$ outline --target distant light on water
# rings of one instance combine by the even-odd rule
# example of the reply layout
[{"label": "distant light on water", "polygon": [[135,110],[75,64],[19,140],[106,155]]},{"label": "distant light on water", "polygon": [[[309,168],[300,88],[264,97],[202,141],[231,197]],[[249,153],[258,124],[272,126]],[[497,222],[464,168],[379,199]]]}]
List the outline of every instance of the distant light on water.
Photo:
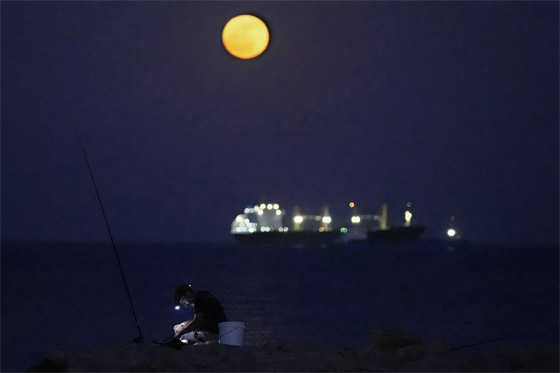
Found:
[{"label": "distant light on water", "polygon": [[350,202],[349,205],[350,208],[354,208],[355,204],[354,202]]},{"label": "distant light on water", "polygon": [[178,304],[176,307],[175,305],[175,310],[179,310],[180,308],[180,307]]},{"label": "distant light on water", "polygon": [[299,216],[295,216],[293,219],[294,222],[297,223],[302,223],[303,221],[303,216],[297,215]]},{"label": "distant light on water", "polygon": [[454,229],[450,229],[447,231],[447,235],[450,237],[454,237],[456,235],[456,231]]},{"label": "distant light on water", "polygon": [[355,224],[359,224],[361,222],[361,218],[358,216],[352,216],[351,218],[351,222]]}]

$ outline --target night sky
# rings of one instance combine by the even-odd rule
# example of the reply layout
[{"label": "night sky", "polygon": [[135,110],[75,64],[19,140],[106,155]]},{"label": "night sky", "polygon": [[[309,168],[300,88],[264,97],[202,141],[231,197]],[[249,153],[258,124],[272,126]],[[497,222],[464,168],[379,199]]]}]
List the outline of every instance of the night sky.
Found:
[{"label": "night sky", "polygon": [[[348,219],[348,201],[354,201],[363,213],[375,211],[386,200],[390,219],[400,221],[406,203],[411,201],[415,219],[428,226],[427,236],[443,237],[452,214],[458,231],[473,242],[517,244],[558,244],[559,2],[25,2],[1,2],[2,187],[2,240],[109,240],[73,125],[77,127],[85,145],[116,241],[228,241],[231,221],[248,205],[267,200],[289,210],[297,203],[306,213],[317,213],[328,203],[334,220]],[[227,53],[221,42],[221,30],[230,18],[246,12],[263,18],[271,31],[271,42],[264,54],[253,60],[238,60]]]}]

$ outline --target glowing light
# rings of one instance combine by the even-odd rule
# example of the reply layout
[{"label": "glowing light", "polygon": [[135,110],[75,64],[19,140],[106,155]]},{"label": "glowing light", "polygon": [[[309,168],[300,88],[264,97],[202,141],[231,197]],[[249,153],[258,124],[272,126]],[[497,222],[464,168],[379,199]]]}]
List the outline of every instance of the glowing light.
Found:
[{"label": "glowing light", "polygon": [[265,51],[269,43],[269,32],[265,23],[260,19],[252,15],[247,14],[243,14],[230,19],[225,26],[222,33],[222,41],[227,51],[234,56],[241,59],[251,59],[257,57]]},{"label": "glowing light", "polygon": [[284,228],[280,227],[278,230],[281,232],[284,232]]},{"label": "glowing light", "polygon": [[409,210],[405,211],[405,220],[407,224],[410,224],[412,218],[412,214]]},{"label": "glowing light", "polygon": [[348,229],[344,227],[343,227],[339,230],[343,233],[347,233],[348,231]]},{"label": "glowing light", "polygon": [[259,206],[261,210],[262,208],[264,210],[266,207],[267,206],[263,203]]},{"label": "glowing light", "polygon": [[355,207],[355,203],[354,202],[350,202],[349,205],[350,208],[354,208]]},{"label": "glowing light", "polygon": [[281,215],[282,211],[281,213],[281,210],[276,210],[276,215]]},{"label": "glowing light", "polygon": [[330,216],[325,216],[322,218],[322,222],[326,224],[330,224],[332,220]]},{"label": "glowing light", "polygon": [[447,231],[447,235],[450,237],[454,237],[456,235],[456,231],[454,229],[450,229]]},{"label": "glowing light", "polygon": [[320,227],[319,230],[319,232],[324,232],[324,227]]},{"label": "glowing light", "polygon": [[267,207],[268,210],[270,210],[274,207],[273,206],[272,204],[268,204]]},{"label": "glowing light", "polygon": [[407,202],[406,205],[407,207],[411,207],[411,202]]},{"label": "glowing light", "polygon": [[277,210],[279,209],[279,204],[274,204],[273,207],[276,211]]},{"label": "glowing light", "polygon": [[361,218],[358,216],[352,216],[351,218],[351,222],[355,224],[359,224],[361,222]]},{"label": "glowing light", "polygon": [[246,214],[250,213],[250,209],[249,208],[245,208],[244,211],[245,215]]},{"label": "glowing light", "polygon": [[176,307],[175,305],[175,310],[179,310],[180,308],[180,307],[178,304]]},{"label": "glowing light", "polygon": [[303,222],[303,216],[298,215],[294,217],[293,220],[295,223],[299,223],[298,224]]},{"label": "glowing light", "polygon": [[263,210],[259,209],[258,211],[258,215],[263,215]]}]

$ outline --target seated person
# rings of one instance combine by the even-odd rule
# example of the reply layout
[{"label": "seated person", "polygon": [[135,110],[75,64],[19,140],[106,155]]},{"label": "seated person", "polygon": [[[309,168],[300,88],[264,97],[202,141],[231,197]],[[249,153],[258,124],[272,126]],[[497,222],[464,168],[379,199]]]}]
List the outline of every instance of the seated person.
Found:
[{"label": "seated person", "polygon": [[173,327],[173,332],[172,337],[153,342],[175,348],[179,348],[184,344],[209,343],[215,343],[218,341],[219,329],[218,324],[227,321],[224,311],[220,303],[212,294],[207,291],[196,291],[190,284],[179,286],[176,290],[174,297],[178,309],[182,307],[186,308],[194,306],[195,310],[194,317],[190,320],[185,321]]}]

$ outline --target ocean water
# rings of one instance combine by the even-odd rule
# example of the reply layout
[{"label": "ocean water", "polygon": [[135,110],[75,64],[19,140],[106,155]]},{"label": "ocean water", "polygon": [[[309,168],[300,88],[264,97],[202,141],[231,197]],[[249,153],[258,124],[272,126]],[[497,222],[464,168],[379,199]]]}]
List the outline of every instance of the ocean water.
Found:
[{"label": "ocean water", "polygon": [[[172,300],[175,287],[188,281],[200,290],[209,290],[222,302],[229,320],[246,322],[245,341],[246,345],[260,345],[270,341],[288,341],[331,347],[366,345],[372,330],[383,327],[397,328],[420,337],[427,342],[442,340],[457,346],[524,333],[555,329],[556,331],[506,340],[485,345],[479,348],[525,348],[558,347],[559,307],[559,247],[515,247],[469,245],[452,247],[444,243],[388,244],[374,246],[362,244],[321,248],[266,248],[244,247],[233,243],[215,244],[118,244],[119,252],[141,328],[146,341],[170,335],[172,325],[190,318],[188,311],[176,311]],[[108,244],[89,243],[2,243],[1,260],[1,371],[22,371],[37,363],[45,353],[53,351],[78,352],[127,342],[137,336],[137,330],[112,247]]]}]

